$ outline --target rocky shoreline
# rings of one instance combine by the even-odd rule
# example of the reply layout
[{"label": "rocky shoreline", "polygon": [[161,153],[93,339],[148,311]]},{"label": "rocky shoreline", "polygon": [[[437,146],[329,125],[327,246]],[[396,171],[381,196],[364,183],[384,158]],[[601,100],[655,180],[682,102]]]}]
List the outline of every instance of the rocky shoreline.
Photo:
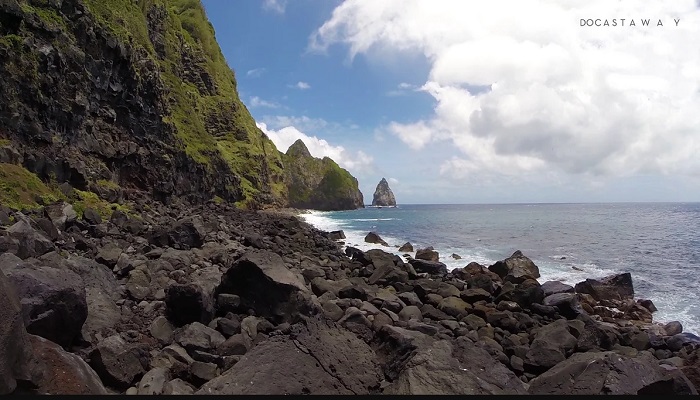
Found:
[{"label": "rocky shoreline", "polygon": [[68,203],[56,203],[30,213],[0,209],[0,317],[5,322],[0,329],[0,394],[611,394],[696,394],[700,383],[700,338],[684,332],[680,323],[657,324],[653,322],[654,302],[635,298],[630,274],[580,282],[574,287],[557,282],[540,282],[537,265],[520,252],[486,267],[465,259],[466,267],[450,271],[428,251],[410,260],[376,249],[364,252],[349,246],[341,251],[342,232],[323,232],[299,220],[295,210],[245,212],[228,205],[212,203],[197,206],[139,201],[131,205],[132,215],[115,209],[108,221],[89,208],[79,217]]}]

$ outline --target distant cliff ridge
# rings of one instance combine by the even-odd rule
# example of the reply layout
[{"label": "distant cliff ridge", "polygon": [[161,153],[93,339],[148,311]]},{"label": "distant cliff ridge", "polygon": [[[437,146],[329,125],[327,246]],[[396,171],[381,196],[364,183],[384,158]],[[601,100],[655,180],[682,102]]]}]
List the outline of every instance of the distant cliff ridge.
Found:
[{"label": "distant cliff ridge", "polygon": [[378,184],[374,193],[373,197],[372,206],[396,206],[396,202],[395,197],[388,183],[384,177]]},{"label": "distant cliff ridge", "polygon": [[283,158],[287,175],[289,194],[288,203],[291,207],[300,208],[309,208],[321,210],[338,210],[362,208],[364,204],[363,196],[358,187],[358,181],[346,170],[340,167],[331,159],[327,157],[321,159],[312,157],[304,142],[300,139],[290,146]]}]

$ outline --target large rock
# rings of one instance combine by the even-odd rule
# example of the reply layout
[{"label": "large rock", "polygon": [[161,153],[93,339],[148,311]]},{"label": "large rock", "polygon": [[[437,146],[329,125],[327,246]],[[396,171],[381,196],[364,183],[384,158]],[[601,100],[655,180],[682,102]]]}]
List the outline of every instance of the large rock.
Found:
[{"label": "large rock", "polygon": [[372,206],[396,206],[396,202],[394,194],[390,188],[388,183],[384,177],[378,184],[373,195]]},{"label": "large rock", "polygon": [[0,395],[8,394],[15,390],[17,383],[17,379],[29,381],[31,372],[30,363],[33,351],[30,340],[25,329],[20,302],[16,292],[12,284],[0,270],[0,322],[0,369]]},{"label": "large rock", "polygon": [[120,335],[116,334],[101,341],[93,350],[90,354],[90,364],[98,374],[104,383],[119,389],[126,389],[134,383],[136,378],[145,373],[144,366],[142,365],[139,350],[134,345],[128,344]]},{"label": "large rock", "polygon": [[309,291],[303,282],[303,278],[294,274],[287,268],[279,255],[265,250],[254,250],[245,253],[225,272],[216,294],[225,293],[238,295],[241,299],[240,308],[244,312],[250,309],[254,310],[256,315],[272,319],[280,323],[286,321],[290,322],[295,320],[301,315],[309,314],[312,310]]},{"label": "large rock", "polygon": [[571,332],[572,330],[566,320],[560,319],[538,329],[528,351],[524,360],[524,364],[526,368],[535,372],[542,372],[554,366],[565,359],[567,355],[571,354],[577,345],[577,339]]},{"label": "large rock", "polygon": [[365,242],[375,244],[380,244],[384,246],[388,246],[388,243],[381,238],[376,232],[370,232],[365,236],[364,240]]},{"label": "large rock", "polygon": [[433,275],[442,275],[447,274],[447,267],[445,264],[438,261],[430,261],[418,259],[412,259],[408,261],[418,273],[427,273]]},{"label": "large rock", "polygon": [[496,299],[496,303],[497,303],[503,300],[516,302],[522,307],[529,307],[534,303],[541,304],[544,299],[544,293],[538,281],[534,279],[527,279],[516,285],[511,290],[507,291],[504,290]]},{"label": "large rock", "polygon": [[68,223],[74,222],[77,218],[77,214],[73,208],[73,206],[67,203],[63,202],[59,202],[54,204],[45,206],[44,209],[45,214],[58,229],[63,230],[65,229]]},{"label": "large rock", "polygon": [[189,352],[197,350],[206,352],[210,352],[226,341],[221,333],[198,322],[195,322],[175,332],[174,340]]},{"label": "large rock", "polygon": [[440,261],[439,260],[439,253],[431,246],[429,246],[429,247],[421,249],[416,250],[415,259],[436,262]]},{"label": "large rock", "polygon": [[531,381],[527,394],[540,395],[562,394],[573,395],[589,395],[610,394],[614,395],[629,394],[636,394],[642,389],[656,382],[665,380],[666,375],[664,369],[659,366],[656,359],[649,355],[632,358],[613,352],[588,352],[584,353],[577,353]]},{"label": "large rock", "polygon": [[185,284],[175,284],[168,287],[166,291],[166,296],[165,300],[167,317],[175,326],[182,326],[194,322],[199,322],[207,325],[214,315],[214,307],[213,294],[205,292],[201,286],[194,283],[187,283]]},{"label": "large rock", "polygon": [[416,353],[406,364],[403,370],[394,382],[384,390],[383,394],[414,395],[420,394],[427,395],[440,395],[525,394],[526,390],[523,384],[514,373],[510,371],[502,364],[489,355],[485,350],[477,347],[471,341],[463,339],[456,341],[455,345],[445,340],[437,341],[420,349]]},{"label": "large rock", "polygon": [[2,254],[0,258],[0,268],[13,284],[21,301],[24,321],[28,332],[45,338],[65,347],[71,345],[81,332],[82,327],[87,318],[88,309],[85,289],[81,277],[68,269],[41,265],[41,261],[36,261],[37,264],[24,262],[12,254]]},{"label": "large rock", "polygon": [[56,344],[39,336],[29,335],[33,349],[35,361],[38,365],[39,372],[33,382],[37,388],[32,390],[38,394],[63,395],[104,395],[108,393],[97,374],[85,361],[75,354],[69,353]]},{"label": "large rock", "polygon": [[510,281],[514,283],[520,283],[528,279],[536,279],[540,277],[539,269],[528,257],[524,256],[520,250],[516,250],[511,256],[492,265],[488,269],[501,277],[505,281]]},{"label": "large rock", "polygon": [[574,287],[563,283],[559,281],[547,281],[541,285],[545,296],[549,296],[553,294],[564,293],[575,293]]},{"label": "large rock", "polygon": [[52,251],[55,247],[52,241],[45,236],[32,226],[28,218],[17,213],[18,221],[7,230],[11,237],[17,240],[18,247],[16,255],[22,259],[33,257],[37,257]]},{"label": "large rock", "polygon": [[220,395],[247,394],[367,394],[379,388],[380,372],[374,353],[369,346],[350,332],[337,327],[331,322],[312,319],[305,325],[295,324],[294,339],[283,336],[276,336],[256,346],[242,357],[240,361],[222,375],[206,383],[196,394],[216,394]]},{"label": "large rock", "polygon": [[205,231],[200,218],[186,218],[175,223],[168,233],[168,237],[169,243],[173,248],[186,250],[192,248],[196,248],[201,247],[204,243]]},{"label": "large rock", "polygon": [[591,295],[596,301],[625,300],[634,298],[634,292],[631,275],[630,273],[623,273],[605,277],[600,279],[588,279],[575,285],[575,289],[577,293],[585,293]]}]

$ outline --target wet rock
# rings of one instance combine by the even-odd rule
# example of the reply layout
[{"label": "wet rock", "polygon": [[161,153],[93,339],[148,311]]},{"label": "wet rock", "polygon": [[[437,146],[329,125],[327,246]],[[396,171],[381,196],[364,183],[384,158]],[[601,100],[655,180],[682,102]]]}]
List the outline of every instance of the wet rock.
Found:
[{"label": "wet rock", "polygon": [[415,259],[428,261],[437,262],[439,261],[439,253],[431,246],[426,248],[416,250],[416,252]]},{"label": "wet rock", "polygon": [[328,238],[331,240],[341,240],[346,238],[345,234],[344,234],[343,230],[339,230],[335,231],[332,231],[328,233]]},{"label": "wet rock", "polygon": [[414,250],[413,246],[410,242],[406,242],[397,250],[400,252],[405,252],[412,253]]},{"label": "wet rock", "polygon": [[562,292],[549,295],[543,299],[543,305],[557,307],[560,314],[566,318],[571,319],[575,318],[583,311],[578,302],[576,295],[572,293],[566,293]]},{"label": "wet rock", "polygon": [[447,268],[445,264],[437,261],[430,261],[418,259],[412,259],[408,261],[418,273],[427,273],[433,275],[443,275],[447,274]]},{"label": "wet rock", "polygon": [[540,277],[539,268],[527,257],[523,255],[521,251],[518,250],[509,257],[503,260],[497,262],[487,268],[491,271],[495,273],[505,281],[509,281],[515,283],[521,283],[529,279],[536,279]]},{"label": "wet rock", "polygon": [[548,281],[542,284],[542,288],[545,296],[549,296],[553,294],[564,293],[575,293],[574,287],[563,283],[559,281]]},{"label": "wet rock", "polygon": [[585,293],[591,295],[596,301],[623,300],[632,299],[634,295],[634,291],[630,272],[613,275],[599,279],[588,279],[575,285],[575,289],[577,293]]},{"label": "wet rock", "polygon": [[365,242],[375,244],[379,244],[385,246],[389,246],[387,242],[382,239],[376,232],[370,232],[365,236],[364,240]]},{"label": "wet rock", "polygon": [[678,321],[672,321],[664,325],[664,330],[667,336],[673,336],[675,335],[683,332],[683,328],[681,323]]},{"label": "wet rock", "polygon": [[492,299],[491,294],[487,291],[483,289],[479,288],[472,288],[470,289],[466,289],[460,293],[460,298],[461,298],[468,303],[472,304],[481,300],[488,301]]}]

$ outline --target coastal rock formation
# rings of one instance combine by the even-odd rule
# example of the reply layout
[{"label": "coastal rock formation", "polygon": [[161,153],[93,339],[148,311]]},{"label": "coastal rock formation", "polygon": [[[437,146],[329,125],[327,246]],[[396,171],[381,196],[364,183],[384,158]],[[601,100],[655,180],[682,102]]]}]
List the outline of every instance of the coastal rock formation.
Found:
[{"label": "coastal rock formation", "polygon": [[[73,272],[72,285],[86,288],[87,320],[69,331],[80,332],[67,351],[38,337],[27,339],[19,301],[1,308],[10,324],[0,334],[0,344],[9,350],[0,354],[4,393],[38,392],[22,383],[29,382],[47,393],[103,393],[103,389],[115,393],[324,394],[605,393],[695,393],[700,338],[683,331],[680,323],[658,324],[651,322],[651,311],[633,299],[596,300],[592,295],[555,282],[542,285],[533,278],[532,261],[520,252],[489,267],[474,262],[450,272],[442,262],[403,258],[377,248],[365,252],[349,246],[345,250],[325,233],[282,213],[243,211],[224,204],[163,206],[156,203],[143,217],[144,230],[132,230],[129,215],[105,219],[102,228],[78,232],[60,231],[51,242],[58,251],[22,260],[8,252],[0,256],[7,266],[21,265],[38,282],[51,282],[57,270]],[[168,232],[182,220],[197,221],[201,246],[173,249],[169,240],[148,240],[158,232]],[[42,209],[24,214],[10,210],[8,218],[23,218],[31,230],[41,229],[35,221],[45,217]],[[38,335],[62,342],[49,325],[32,325]],[[57,366],[69,374],[58,377],[36,365]],[[62,285],[47,286],[43,293],[61,292]],[[56,306],[45,315],[64,315]],[[629,380],[629,385],[615,384],[617,378]],[[8,278],[2,285],[16,285]]]},{"label": "coastal rock formation", "polygon": [[[0,201],[17,209],[59,199],[81,202],[72,210],[65,210],[62,203],[47,211],[49,219],[61,230],[88,207],[94,208],[98,200],[110,203],[143,196],[166,202],[183,199],[189,202],[228,201],[250,209],[283,206],[325,209],[351,209],[364,206],[355,178],[328,159],[313,161],[312,180],[297,179],[299,161],[284,156],[258,127],[238,95],[236,78],[223,56],[202,5],[196,0],[115,1],[107,3],[91,0],[38,1],[10,0],[0,3],[0,75],[4,76],[0,91],[0,182],[23,192],[14,197],[0,192]],[[70,186],[65,191],[37,184],[50,181]],[[107,208],[101,217],[109,216]]]},{"label": "coastal rock formation", "polygon": [[372,206],[396,206],[396,201],[393,193],[389,186],[389,185],[385,178],[382,178],[378,184],[373,195]]},{"label": "coastal rock formation", "polygon": [[357,180],[346,170],[338,166],[334,161],[327,157],[320,159],[312,156],[303,141],[299,139],[290,146],[283,158],[286,174],[286,179],[288,187],[288,205],[297,208],[308,208],[328,211],[363,208],[364,204],[363,196],[359,189]]}]

